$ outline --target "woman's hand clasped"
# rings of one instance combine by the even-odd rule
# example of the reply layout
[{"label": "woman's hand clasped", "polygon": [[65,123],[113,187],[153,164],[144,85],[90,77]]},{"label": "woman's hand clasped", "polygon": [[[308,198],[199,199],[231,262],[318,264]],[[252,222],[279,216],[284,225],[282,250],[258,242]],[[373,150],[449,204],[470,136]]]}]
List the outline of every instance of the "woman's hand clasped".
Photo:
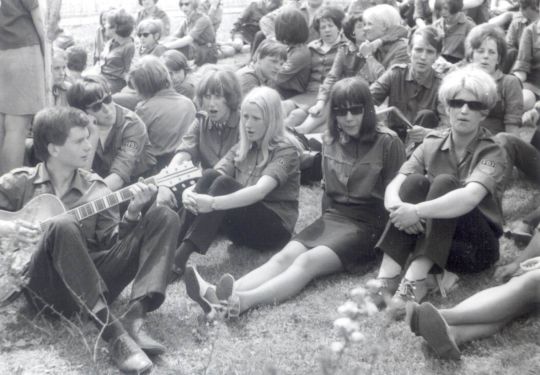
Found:
[{"label": "woman's hand clasped", "polygon": [[398,206],[392,207],[390,210],[390,219],[394,226],[398,229],[404,231],[409,234],[416,234],[420,233],[424,230],[422,221],[417,212],[415,205],[408,203],[403,203]]},{"label": "woman's hand clasped", "polygon": [[214,211],[213,206],[214,197],[210,195],[204,194],[199,194],[193,191],[193,188],[185,189],[182,195],[182,201],[185,208],[192,213],[196,215],[200,213],[206,213]]}]

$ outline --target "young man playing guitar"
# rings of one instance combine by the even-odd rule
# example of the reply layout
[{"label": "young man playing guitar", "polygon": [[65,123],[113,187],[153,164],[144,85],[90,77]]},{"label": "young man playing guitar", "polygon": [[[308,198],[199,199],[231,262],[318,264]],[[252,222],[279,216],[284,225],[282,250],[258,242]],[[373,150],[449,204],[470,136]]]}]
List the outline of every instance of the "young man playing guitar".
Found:
[{"label": "young man playing guitar", "polygon": [[[164,301],[167,281],[178,236],[179,218],[170,208],[152,206],[144,212],[157,193],[157,187],[140,182],[126,190],[133,196],[121,221],[117,209],[108,208],[90,217],[64,214],[51,218],[43,228],[29,221],[9,221],[0,219],[0,237],[11,236],[20,246],[36,246],[28,271],[28,282],[24,291],[30,302],[40,310],[67,315],[80,312],[89,312],[109,346],[112,358],[121,371],[141,373],[152,368],[152,361],[146,356],[164,353],[165,347],[148,336],[141,327],[146,313],[157,309]],[[0,178],[0,210],[17,211],[33,198],[42,194],[54,194],[68,210],[112,192],[97,174],[82,170],[93,150],[89,142],[88,116],[78,109],[57,107],[44,109],[37,114],[34,121],[34,143],[37,156],[44,161],[33,168],[22,168],[14,170]],[[108,306],[130,282],[133,282],[128,310],[120,321],[111,314]]]}]

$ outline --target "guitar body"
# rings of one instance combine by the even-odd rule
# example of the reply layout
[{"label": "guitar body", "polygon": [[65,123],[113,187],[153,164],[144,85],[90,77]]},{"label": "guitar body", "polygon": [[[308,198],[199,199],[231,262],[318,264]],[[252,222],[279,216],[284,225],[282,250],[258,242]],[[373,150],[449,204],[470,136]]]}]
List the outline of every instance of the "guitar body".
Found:
[{"label": "guitar body", "polygon": [[22,220],[34,223],[40,223],[57,215],[63,214],[66,210],[61,201],[55,196],[51,194],[42,194],[35,197],[26,204],[21,210],[14,212],[9,212],[0,210],[0,220],[13,221],[18,220]]}]

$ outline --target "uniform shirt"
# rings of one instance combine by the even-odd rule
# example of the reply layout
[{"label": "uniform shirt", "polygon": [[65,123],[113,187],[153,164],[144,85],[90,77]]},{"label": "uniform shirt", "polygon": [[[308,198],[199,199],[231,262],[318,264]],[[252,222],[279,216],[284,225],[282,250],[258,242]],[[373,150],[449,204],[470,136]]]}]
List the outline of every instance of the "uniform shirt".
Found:
[{"label": "uniform shirt", "polygon": [[205,169],[214,167],[221,158],[238,142],[239,136],[239,132],[238,127],[240,119],[240,113],[235,110],[230,116],[225,126],[221,127],[214,125],[210,120],[205,112],[198,112],[194,121],[182,139],[181,143],[175,152],[185,152],[189,153],[194,164],[200,163],[202,168]]},{"label": "uniform shirt", "polygon": [[298,217],[298,202],[300,182],[299,153],[295,146],[288,143],[283,142],[270,151],[266,164],[258,166],[262,159],[262,152],[256,147],[252,147],[247,154],[245,159],[240,161],[234,160],[237,154],[238,145],[234,146],[217,164],[214,169],[233,178],[245,187],[255,185],[262,176],[269,176],[278,182],[278,186],[273,190],[262,200],[262,204],[279,216],[285,228],[292,234]]},{"label": "uniform shirt", "polygon": [[[13,212],[19,210],[34,197],[43,194],[55,194],[53,185],[48,171],[44,163],[39,163],[35,168],[18,168],[0,177],[0,209]],[[119,221],[118,208],[113,207],[81,221],[83,234],[86,239],[88,247],[91,251],[96,251],[108,249],[121,237],[136,225],[123,219],[118,227]],[[70,188],[64,195],[59,198],[68,210],[106,195],[111,192],[103,180],[98,175],[78,168],[75,172]]]},{"label": "uniform shirt", "polygon": [[443,17],[437,20],[432,24],[444,34],[443,45],[441,55],[446,58],[449,62],[454,63],[464,58],[465,49],[464,48],[464,42],[469,32],[476,24],[462,12],[460,12],[454,25],[448,26]]},{"label": "uniform shirt", "polygon": [[540,87],[540,21],[537,20],[525,28],[522,35],[520,43],[518,55],[514,66],[513,71],[521,71],[526,73],[527,77],[526,81],[537,87]]},{"label": "uniform shirt", "polygon": [[129,184],[132,178],[140,176],[151,168],[157,162],[150,152],[150,144],[147,131],[145,125],[137,115],[129,110],[114,104],[116,111],[116,120],[111,129],[103,146],[99,141],[95,154],[92,166],[93,170],[104,178],[113,173],[117,174],[121,177],[125,184]]},{"label": "uniform shirt", "polygon": [[339,41],[332,46],[329,50],[325,51],[322,49],[323,43],[321,38],[313,41],[308,44],[308,47],[311,53],[311,70],[306,91],[309,92],[318,92],[320,86],[326,77],[332,67],[338,51],[340,47],[346,43],[346,41],[343,36]]},{"label": "uniform shirt", "polygon": [[[417,80],[412,74],[412,70],[410,65],[400,64],[395,65],[370,86],[370,90],[375,104],[380,106],[388,96],[388,106],[395,106],[404,114],[411,123],[414,121],[417,114],[420,110],[430,110],[436,113],[445,113],[443,108],[438,101],[438,91],[441,83],[441,79],[432,68],[422,80]],[[390,113],[389,118],[390,127],[402,123]]]},{"label": "uniform shirt", "polygon": [[101,54],[101,58],[103,59],[101,67],[101,72],[106,78],[119,79],[125,80],[127,74],[128,74],[135,52],[135,46],[132,39],[129,41],[121,45],[113,39],[110,39],[105,45],[103,53]]},{"label": "uniform shirt", "polygon": [[442,132],[434,131],[428,134],[422,143],[400,169],[400,173],[407,175],[414,174],[425,175],[431,182],[438,175],[445,174],[456,177],[462,187],[471,182],[476,182],[485,187],[488,193],[478,205],[480,212],[486,217],[498,234],[502,234],[503,221],[501,203],[504,187],[502,182],[504,178],[507,161],[504,150],[491,138],[491,133],[485,129],[481,127],[477,137],[467,146],[466,154],[461,162],[456,159],[451,133],[449,129]]},{"label": "uniform shirt", "polygon": [[24,47],[36,45],[41,43],[31,16],[31,12],[40,6],[38,0],[4,0],[0,2],[0,50],[14,49]]},{"label": "uniform shirt", "polygon": [[287,61],[282,66],[276,77],[276,85],[277,87],[285,98],[305,92],[309,82],[311,67],[311,54],[306,44],[300,44],[299,45],[289,46],[287,53]]},{"label": "uniform shirt", "polygon": [[496,105],[489,113],[486,119],[480,124],[489,130],[492,134],[507,131],[507,126],[513,126],[520,127],[522,122],[523,106],[522,84],[520,80],[514,75],[503,74],[500,70],[496,70],[494,78],[497,85],[497,91],[498,99]]},{"label": "uniform shirt", "polygon": [[215,43],[216,39],[215,30],[209,17],[205,14],[195,11],[189,18],[184,21],[177,31],[175,35],[178,39],[188,35],[192,37],[195,43],[199,45],[210,45]]},{"label": "uniform shirt", "polygon": [[405,159],[404,145],[393,131],[381,126],[377,126],[373,136],[358,140],[352,140],[344,144],[336,140],[332,141],[326,140],[323,144],[323,154],[322,165],[326,202],[333,208],[345,215],[357,219],[367,220],[373,224],[376,219],[380,225],[384,225],[384,203],[384,194],[387,184],[394,178]]},{"label": "uniform shirt", "polygon": [[161,9],[155,6],[151,12],[143,8],[138,12],[136,21],[136,25],[139,25],[140,22],[145,19],[156,19],[162,21],[162,30],[161,39],[170,34],[170,20],[166,12]]},{"label": "uniform shirt", "polygon": [[177,93],[171,88],[167,88],[159,91],[151,98],[139,102],[136,109],[136,113],[146,125],[149,139],[151,144],[150,151],[152,155],[157,156],[173,153],[179,145],[183,136],[195,119],[196,110],[192,101],[185,97]]}]

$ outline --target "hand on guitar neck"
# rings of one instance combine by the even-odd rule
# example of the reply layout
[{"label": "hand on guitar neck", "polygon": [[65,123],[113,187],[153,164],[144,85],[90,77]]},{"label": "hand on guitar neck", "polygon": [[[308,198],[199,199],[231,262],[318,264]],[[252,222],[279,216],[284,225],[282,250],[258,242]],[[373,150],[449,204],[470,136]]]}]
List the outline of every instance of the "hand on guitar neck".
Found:
[{"label": "hand on guitar neck", "polygon": [[143,207],[155,197],[157,193],[157,186],[153,184],[147,184],[141,181],[130,187],[133,197],[128,207],[126,214],[126,219],[136,221]]},{"label": "hand on guitar neck", "polygon": [[13,243],[21,243],[27,245],[35,245],[39,240],[41,235],[41,231],[40,227],[30,222],[22,220],[10,221],[4,220],[0,220],[0,237],[12,237]]}]

